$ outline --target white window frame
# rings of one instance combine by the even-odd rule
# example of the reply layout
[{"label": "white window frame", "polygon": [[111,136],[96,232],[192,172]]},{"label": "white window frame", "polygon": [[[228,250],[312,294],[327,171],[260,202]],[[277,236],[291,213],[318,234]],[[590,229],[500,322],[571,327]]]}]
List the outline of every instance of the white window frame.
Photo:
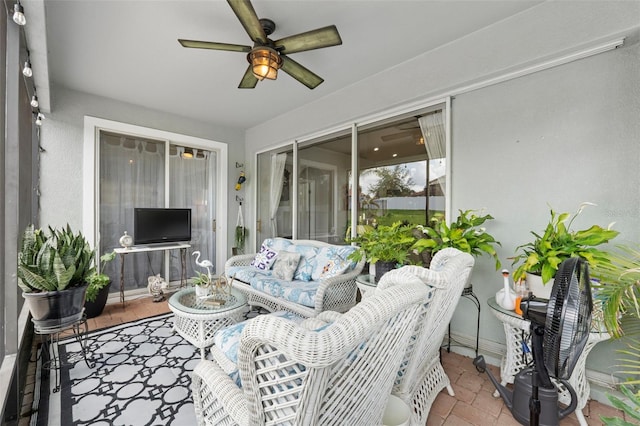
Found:
[{"label": "white window frame", "polygon": [[146,138],[167,141],[175,144],[215,151],[216,155],[215,222],[216,274],[221,273],[226,260],[228,240],[227,234],[228,164],[228,145],[220,142],[171,132],[88,116],[84,116],[83,180],[83,232],[90,245],[98,248],[95,243],[99,240],[99,189],[100,164],[99,157],[99,137],[100,131],[106,131]]},{"label": "white window frame", "polygon": [[[335,133],[351,130],[352,148],[352,170],[358,170],[357,153],[356,156],[358,130],[364,126],[381,122],[422,110],[442,104],[446,120],[445,125],[446,170],[445,177],[447,184],[447,189],[445,195],[445,223],[451,223],[452,194],[451,196],[452,181],[451,166],[452,162],[451,139],[452,124],[451,119],[451,96],[431,98],[366,116],[356,120],[352,120],[346,123],[312,133],[290,141],[281,143],[268,148],[264,148],[255,152],[254,157],[255,168],[253,172],[257,176],[257,161],[260,154],[292,145],[293,149],[293,176],[297,176],[298,156],[298,148],[308,142],[317,140]],[[293,207],[298,206],[297,193],[297,178],[293,178],[292,226],[293,238],[297,238],[297,213]],[[357,223],[357,197],[351,197],[351,223]],[[358,173],[352,173],[351,188],[358,188]],[[258,206],[254,205],[253,217],[258,217]],[[257,199],[257,188],[254,187],[254,200]],[[356,236],[356,228],[352,227],[352,237]]]}]

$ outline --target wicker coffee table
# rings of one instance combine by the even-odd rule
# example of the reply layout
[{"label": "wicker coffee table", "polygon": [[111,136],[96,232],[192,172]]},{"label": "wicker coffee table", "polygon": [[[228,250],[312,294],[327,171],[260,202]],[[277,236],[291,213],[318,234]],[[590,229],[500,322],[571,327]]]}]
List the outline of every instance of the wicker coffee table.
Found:
[{"label": "wicker coffee table", "polygon": [[246,299],[239,290],[232,289],[230,295],[224,296],[225,304],[219,305],[213,302],[213,297],[206,299],[196,297],[195,288],[188,288],[177,292],[170,297],[168,304],[175,315],[174,322],[174,329],[184,338],[196,347],[200,348],[201,358],[205,359],[205,349],[213,345],[213,339],[215,332],[219,329],[243,320],[248,308]]}]

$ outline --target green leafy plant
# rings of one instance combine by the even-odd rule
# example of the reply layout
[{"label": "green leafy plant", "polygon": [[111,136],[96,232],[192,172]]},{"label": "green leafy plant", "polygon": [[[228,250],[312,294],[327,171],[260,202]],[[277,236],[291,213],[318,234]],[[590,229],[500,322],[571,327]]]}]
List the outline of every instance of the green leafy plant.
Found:
[{"label": "green leafy plant", "polygon": [[640,374],[640,343],[636,340],[631,340],[627,345],[629,349],[618,351],[626,356],[622,359],[625,370],[621,372],[627,374],[631,377],[636,377],[636,380],[628,380],[621,385],[620,389],[623,394],[628,400],[628,403],[615,395],[607,394],[607,397],[614,407],[623,412],[628,419],[634,419],[638,422],[634,423],[626,421],[618,417],[607,417],[601,416],[601,419],[605,425],[612,426],[626,426],[637,425],[640,420],[640,388],[638,388],[640,382],[637,378]]},{"label": "green leafy plant", "polygon": [[105,264],[113,260],[116,255],[116,251],[112,251],[105,254],[100,257],[100,265],[99,270],[95,271],[87,278],[88,286],[86,294],[86,301],[93,302],[95,301],[100,290],[105,287],[109,285],[111,281],[110,277],[102,272],[104,269]]},{"label": "green leafy plant", "polygon": [[419,238],[412,247],[420,253],[426,250],[432,255],[445,248],[452,247],[471,254],[476,257],[486,253],[495,260],[496,270],[500,269],[501,264],[494,246],[501,244],[481,226],[488,220],[495,219],[490,215],[478,215],[476,210],[459,210],[459,214],[455,221],[448,226],[444,219],[444,215],[440,213],[436,214],[431,220],[430,226],[416,225]]},{"label": "green leafy plant", "polygon": [[594,285],[594,290],[597,294],[597,299],[603,300],[603,319],[608,332],[615,337],[620,337],[622,333],[619,320],[624,315],[640,319],[640,246],[618,245],[608,253],[608,261],[597,264],[590,272],[591,277],[596,279],[598,283]]},{"label": "green leafy plant", "polygon": [[190,281],[192,285],[197,286],[206,286],[210,284],[211,283],[211,279],[207,274],[196,271],[195,270],[196,276],[191,278]]},{"label": "green leafy plant", "polygon": [[405,264],[409,259],[409,255],[416,240],[412,232],[415,226],[410,224],[405,224],[401,222],[397,222],[389,226],[380,225],[363,229],[361,233],[352,239],[346,241],[355,243],[361,248],[351,253],[348,258],[357,262],[364,258],[373,265],[379,261],[392,262],[399,264]]},{"label": "green leafy plant", "polygon": [[235,245],[239,252],[243,252],[244,250],[247,233],[247,229],[243,226],[236,226],[235,231]]},{"label": "green leafy plant", "polygon": [[618,417],[607,417],[601,416],[601,421],[608,426],[637,426],[640,421],[640,391],[634,392],[631,386],[621,385],[620,390],[629,400],[630,404],[613,395],[608,394],[607,397],[614,407],[624,412],[628,416],[638,421],[634,423],[629,422]]},{"label": "green leafy plant", "polygon": [[595,204],[589,203],[582,203],[577,211],[573,216],[569,213],[557,213],[551,208],[551,218],[542,235],[531,231],[535,238],[532,242],[521,245],[516,248],[517,255],[513,259],[513,265],[520,263],[512,275],[515,281],[522,279],[526,273],[531,273],[541,275],[544,284],[554,277],[561,262],[575,255],[586,260],[592,268],[601,263],[608,261],[607,253],[595,247],[609,241],[617,236],[620,232],[594,225],[587,229],[576,231],[571,230],[572,223],[580,214],[586,206]]},{"label": "green leafy plant", "polygon": [[68,225],[63,229],[57,230],[49,227],[49,235],[45,234],[41,229],[35,229],[33,225],[29,225],[23,233],[21,247],[18,257],[18,284],[24,292],[37,292],[58,291],[85,285],[88,277],[93,272],[92,263],[95,254],[84,237],[81,233],[75,234]]}]

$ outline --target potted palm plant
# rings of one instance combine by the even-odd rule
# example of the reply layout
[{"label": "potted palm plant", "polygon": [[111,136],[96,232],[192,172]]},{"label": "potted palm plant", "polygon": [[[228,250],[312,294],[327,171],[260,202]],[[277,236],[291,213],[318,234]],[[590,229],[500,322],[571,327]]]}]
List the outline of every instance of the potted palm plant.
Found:
[{"label": "potted palm plant", "polygon": [[634,332],[640,333],[640,247],[624,245],[618,245],[608,253],[608,260],[597,264],[590,271],[591,278],[596,280],[593,286],[595,300],[602,302],[602,319],[607,330],[613,337],[622,337],[622,330],[620,324],[620,320],[623,314],[629,317],[635,318],[637,327]]},{"label": "potted palm plant", "polygon": [[82,234],[73,232],[69,226],[60,230],[49,227],[48,234],[30,224],[23,233],[21,247],[18,257],[18,267],[17,272],[18,284],[28,305],[35,324],[42,327],[50,327],[74,322],[81,318],[87,287],[87,278],[92,273],[93,251]]},{"label": "potted palm plant", "polygon": [[[513,265],[519,264],[513,274],[514,282],[526,279],[530,289],[536,296],[549,298],[551,286],[542,287],[554,277],[561,262],[575,255],[586,260],[592,268],[609,261],[607,253],[596,247],[609,241],[619,235],[618,231],[603,228],[598,225],[593,225],[586,229],[575,231],[570,229],[573,221],[579,216],[586,206],[595,205],[591,203],[582,203],[575,214],[566,213],[558,213],[551,209],[550,213],[551,217],[543,233],[530,232],[536,237],[531,241],[516,248],[517,254],[513,259]],[[531,279],[536,276],[540,277],[542,286],[538,287],[536,280]]]},{"label": "potted palm plant", "polygon": [[97,270],[87,278],[88,287],[87,288],[85,302],[85,313],[88,318],[93,318],[99,316],[103,311],[108,298],[111,282],[111,278],[102,272],[104,269],[105,264],[113,260],[117,254],[114,250],[101,256],[100,259],[99,269]]},{"label": "potted palm plant", "polygon": [[[594,298],[594,313],[597,305],[601,305],[601,319],[609,333],[616,338],[626,335],[628,349],[620,350],[624,357],[620,366],[625,369],[621,372],[628,377],[619,388],[627,401],[614,395],[607,395],[613,406],[624,412],[628,420],[634,419],[640,422],[640,395],[637,391],[640,384],[640,341],[636,340],[640,332],[640,247],[636,245],[618,245],[608,252],[609,261],[597,264],[590,272],[591,278],[596,280],[593,286]],[[615,417],[601,417],[602,422],[607,425],[630,425],[634,424]]]}]

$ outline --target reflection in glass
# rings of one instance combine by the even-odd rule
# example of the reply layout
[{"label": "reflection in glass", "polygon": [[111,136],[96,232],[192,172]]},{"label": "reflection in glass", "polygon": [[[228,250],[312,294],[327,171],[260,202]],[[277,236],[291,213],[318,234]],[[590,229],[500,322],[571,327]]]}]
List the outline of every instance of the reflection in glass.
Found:
[{"label": "reflection in glass", "polygon": [[292,192],[291,179],[293,166],[293,154],[291,146],[259,154],[257,158],[258,181],[257,202],[256,243],[258,248],[265,238],[276,237],[292,238],[292,227],[291,204]]},{"label": "reflection in glass", "polygon": [[349,172],[351,165],[351,132],[342,132],[324,138],[322,142],[312,142],[306,143],[298,149],[297,212],[297,238],[302,239],[309,239],[323,241],[336,244],[343,244],[347,230],[349,213],[347,190],[350,176]]},{"label": "reflection in glass", "polygon": [[444,124],[442,120],[442,108],[434,111],[358,130],[358,161],[359,167],[358,184],[358,224],[374,225],[379,224],[389,225],[398,221],[419,224],[427,224],[429,219],[436,213],[444,213],[445,207],[446,138]]},{"label": "reflection in glass", "polygon": [[[274,236],[325,241],[340,244],[345,242],[345,237],[351,234],[351,208],[356,207],[357,225],[391,224],[398,221],[425,225],[436,214],[445,214],[446,178],[446,128],[444,120],[444,105],[440,104],[415,112],[357,128],[357,159],[352,159],[352,132],[350,128],[298,144],[294,160],[292,145],[260,154],[257,159],[258,181],[256,247],[266,238]],[[357,189],[352,188],[353,160],[357,165]],[[352,201],[354,193],[358,198]]]}]

